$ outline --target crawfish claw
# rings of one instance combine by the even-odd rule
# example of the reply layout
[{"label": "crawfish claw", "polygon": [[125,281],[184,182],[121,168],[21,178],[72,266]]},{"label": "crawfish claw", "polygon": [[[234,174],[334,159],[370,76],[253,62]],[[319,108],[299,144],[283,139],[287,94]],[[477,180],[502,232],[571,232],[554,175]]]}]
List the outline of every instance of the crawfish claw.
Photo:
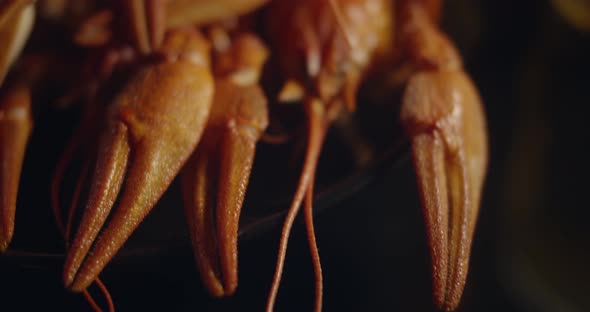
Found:
[{"label": "crawfish claw", "polygon": [[[254,158],[256,144],[266,127],[266,99],[262,91],[258,86],[246,87],[238,87],[226,81],[217,80],[214,105],[209,122],[202,141],[183,172],[183,190],[185,201],[185,212],[188,222],[198,267],[206,286],[213,295],[218,296],[232,295],[237,286],[237,242],[239,218]],[[229,105],[235,105],[235,112],[247,105],[254,106],[263,119],[255,124],[223,111]]]},{"label": "crawfish claw", "polygon": [[4,93],[0,95],[0,210],[0,252],[5,250],[13,237],[16,202],[20,175],[26,147],[32,128],[31,98],[30,89],[23,85],[17,85],[11,88],[6,88]]},{"label": "crawfish claw", "polygon": [[437,305],[444,310],[452,310],[457,307],[466,281],[469,257],[487,162],[487,145],[485,123],[481,102],[473,84],[464,72],[452,70],[434,72],[420,72],[410,79],[404,97],[401,115],[402,123],[411,140],[411,149],[426,225],[432,263],[434,298]]},{"label": "crawfish claw", "polygon": [[[208,67],[187,57],[146,66],[135,75],[114,100],[107,113],[108,123],[98,147],[99,152],[89,197],[80,226],[66,258],[64,277],[65,285],[74,291],[81,291],[94,281],[102,269],[120,248],[159,199],[190,155],[199,141],[209,113],[213,91],[213,81]],[[116,199],[119,204],[109,222],[98,236]],[[118,194],[126,171],[127,173],[120,199]],[[173,40],[187,38],[175,36]]]},{"label": "crawfish claw", "polygon": [[192,239],[195,259],[203,281],[211,294],[218,297],[230,295],[234,293],[238,283],[237,266],[237,253],[239,217],[255,155],[256,144],[261,137],[268,124],[267,100],[258,82],[259,73],[266,60],[268,53],[261,41],[257,37],[244,33],[233,39],[230,49],[223,51],[217,51],[215,67],[216,77],[214,98],[206,130],[197,149],[183,170],[182,182],[185,211]]}]

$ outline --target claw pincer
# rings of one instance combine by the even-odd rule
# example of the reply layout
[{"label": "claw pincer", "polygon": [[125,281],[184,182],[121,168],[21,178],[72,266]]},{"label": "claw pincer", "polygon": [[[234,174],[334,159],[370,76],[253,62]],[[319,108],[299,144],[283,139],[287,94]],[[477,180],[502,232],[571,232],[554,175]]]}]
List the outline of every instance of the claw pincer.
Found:
[{"label": "claw pincer", "polygon": [[407,83],[401,109],[401,121],[411,141],[411,149],[425,220],[432,264],[434,299],[438,307],[445,310],[453,310],[458,306],[467,276],[469,258],[487,164],[487,134],[482,104],[475,87],[462,68],[460,57],[450,41],[436,28],[423,6],[409,3],[405,9],[403,36],[405,37],[405,47],[416,70]]},{"label": "claw pincer", "polygon": [[[103,268],[121,247],[162,195],[193,151],[199,141],[208,117],[213,93],[213,80],[209,67],[208,44],[197,31],[170,32],[162,46],[165,56],[165,60],[142,66],[131,78],[114,99],[108,110],[106,124],[99,142],[97,161],[86,205],[78,231],[68,252],[65,265],[64,280],[67,287],[75,291],[81,291],[93,282]],[[107,225],[102,229],[116,200],[118,205]]]},{"label": "claw pincer", "polygon": [[239,218],[254,159],[256,144],[268,125],[267,99],[258,83],[260,72],[268,54],[266,48],[258,38],[249,34],[241,34],[232,40],[231,46],[225,51],[215,51],[215,94],[208,122],[202,139],[193,155],[183,170],[182,181],[186,215],[198,268],[203,282],[211,294],[219,297],[234,294],[238,282],[237,269],[237,246]]},{"label": "claw pincer", "polygon": [[31,95],[30,89],[26,86],[21,84],[7,86],[0,91],[0,252],[5,250],[13,237],[16,203],[20,175],[26,147],[30,135],[32,130]]}]

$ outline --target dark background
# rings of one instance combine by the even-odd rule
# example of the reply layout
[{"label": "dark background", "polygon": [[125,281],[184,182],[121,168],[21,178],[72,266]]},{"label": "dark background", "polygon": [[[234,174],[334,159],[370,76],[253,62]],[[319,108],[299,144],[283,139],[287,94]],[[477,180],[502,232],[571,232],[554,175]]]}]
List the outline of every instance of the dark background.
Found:
[{"label": "dark background", "polygon": [[[562,18],[547,1],[492,1],[448,0],[443,24],[465,57],[465,66],[479,88],[485,104],[490,140],[490,165],[472,253],[471,267],[460,311],[588,311],[590,287],[590,232],[588,228],[587,179],[589,154],[584,150],[588,140],[586,107],[589,103],[590,33],[575,29]],[[340,200],[324,201],[318,208],[315,223],[324,272],[324,311],[432,311],[429,262],[422,219],[410,161],[403,153],[363,176],[362,182],[341,191]],[[118,310],[233,310],[262,310],[274,269],[280,222],[271,222],[269,226],[244,236],[240,244],[240,285],[234,297],[222,300],[210,298],[200,285],[187,241],[175,241],[177,231],[183,232],[181,208],[159,205],[131,241],[143,247],[116,258],[101,275],[110,290]],[[0,257],[0,309],[4,311],[37,309],[90,310],[83,297],[64,291],[61,282],[61,244],[49,213],[47,185],[60,146],[37,132],[32,138],[25,165],[17,215],[16,235],[10,251]],[[276,309],[280,311],[310,310],[313,303],[313,276],[303,224],[298,222],[292,236]],[[56,138],[66,135],[71,128],[60,128],[42,119],[35,125],[38,132],[53,130]],[[180,196],[173,187],[164,200]],[[166,229],[162,224],[181,224],[180,229]],[[149,228],[165,228],[152,233]],[[322,163],[331,163],[325,155]],[[259,189],[257,198],[265,195]],[[256,167],[265,165],[257,160]]]}]

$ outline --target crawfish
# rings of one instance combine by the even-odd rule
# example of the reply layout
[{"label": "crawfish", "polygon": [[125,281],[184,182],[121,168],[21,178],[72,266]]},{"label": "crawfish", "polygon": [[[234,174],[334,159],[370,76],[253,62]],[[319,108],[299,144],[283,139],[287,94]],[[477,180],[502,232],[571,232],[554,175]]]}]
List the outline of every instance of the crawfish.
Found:
[{"label": "crawfish", "polygon": [[[346,109],[350,111],[354,110],[357,89],[368,69],[375,54],[385,47],[384,41],[380,41],[390,30],[390,22],[386,15],[391,10],[387,1],[326,1],[305,0],[296,2],[280,1],[271,3],[269,11],[271,35],[271,40],[278,51],[279,63],[287,81],[279,96],[281,100],[302,101],[306,115],[307,133],[307,150],[299,182],[282,230],[276,269],[267,305],[267,311],[273,310],[283,269],[289,235],[296,216],[305,197],[305,222],[314,265],[316,294],[315,311],[321,310],[322,302],[322,277],[312,218],[312,202],[314,178],[321,147],[330,124]],[[344,13],[358,13],[353,17]],[[366,9],[372,5],[372,10]]]},{"label": "crawfish", "polygon": [[271,21],[284,27],[271,27],[283,70],[288,80],[280,97],[290,100],[302,100],[306,111],[308,135],[307,152],[298,187],[288,213],[282,232],[276,269],[266,310],[273,309],[282,272],[288,238],[294,219],[305,196],[305,220],[316,276],[316,310],[321,310],[322,286],[321,268],[314,233],[311,209],[314,173],[323,139],[330,124],[344,108],[354,111],[357,87],[362,78],[377,64],[387,64],[397,76],[401,76],[405,88],[401,108],[401,123],[411,143],[412,155],[423,208],[432,263],[434,301],[439,308],[449,310],[457,308],[465,282],[470,250],[487,161],[487,141],[482,105],[475,88],[463,70],[458,52],[436,25],[441,7],[441,1],[402,0],[393,2],[374,0],[324,1],[275,2],[271,4],[270,15]]},{"label": "crawfish", "polygon": [[[211,38],[206,38],[194,27],[243,14],[265,4],[267,0],[181,1],[137,0],[111,3],[84,23],[74,39],[80,44],[100,50],[100,77],[89,84],[89,96],[98,98],[88,109],[85,117],[99,141],[91,185],[80,225],[68,249],[63,281],[70,290],[81,291],[91,284],[152,208],[180,170],[184,203],[196,260],[205,285],[214,296],[232,295],[237,286],[237,227],[257,143],[268,124],[266,98],[259,84],[259,75],[268,55],[266,48],[253,34],[211,25]],[[378,72],[377,68],[387,67],[404,87],[400,121],[409,139],[424,215],[431,258],[435,304],[449,311],[458,305],[465,282],[472,239],[487,160],[487,146],[483,110],[475,87],[463,70],[459,53],[437,26],[442,2],[435,0],[302,0],[271,2],[268,7],[271,50],[275,50],[285,85],[279,95],[279,101],[302,102],[306,117],[307,149],[300,178],[282,230],[276,269],[267,304],[268,311],[273,309],[280,282],[290,230],[302,204],[315,273],[316,311],[322,308],[322,275],[312,216],[314,177],[323,141],[331,124],[343,115],[355,111],[357,89],[365,78]],[[22,88],[11,84],[0,96],[0,114],[1,136],[18,128],[18,136],[8,138],[13,159],[12,171],[3,170],[2,175],[10,178],[1,190],[9,198],[0,209],[4,229],[11,229],[16,181],[30,127],[30,118],[22,118],[14,125],[14,103],[25,103],[17,112],[26,111],[27,96]],[[28,36],[32,19],[27,1],[7,1],[9,10],[0,10],[0,31],[10,31],[10,49],[0,56],[0,79],[14,61]],[[113,84],[114,72],[124,62],[131,63],[128,78],[104,108],[98,96],[105,80]],[[71,207],[77,206],[80,186],[86,178],[81,174]],[[121,25],[128,26],[120,35],[112,30]],[[104,225],[116,201],[118,205],[109,222]],[[59,185],[62,173],[58,170],[54,185]],[[119,16],[112,13],[112,8],[124,10]],[[59,199],[54,195],[54,206],[58,207]],[[104,119],[103,127],[93,124]],[[212,41],[213,61],[209,56]]]},{"label": "crawfish", "polygon": [[[161,24],[159,18],[140,18],[163,12],[161,7],[147,6],[132,7],[138,3],[128,2],[136,51],[165,59],[162,63],[144,64],[115,98],[107,112],[108,126],[101,138],[94,176],[82,221],[66,259],[64,281],[70,289],[78,291],[85,289],[96,277],[127,239],[163,193],[192,153],[191,159],[183,171],[183,186],[186,212],[198,267],[205,284],[212,294],[219,296],[233,294],[237,285],[237,230],[239,215],[253,160],[255,144],[268,124],[265,97],[258,83],[260,72],[268,54],[262,43],[252,34],[241,33],[233,35],[230,46],[215,45],[213,70],[215,82],[211,73],[208,41],[194,29],[170,30],[160,46]],[[127,168],[128,174],[118,207],[106,228],[98,235],[117,197]],[[218,228],[210,226],[213,214],[217,216]],[[132,154],[135,159],[128,164],[128,156]]]}]

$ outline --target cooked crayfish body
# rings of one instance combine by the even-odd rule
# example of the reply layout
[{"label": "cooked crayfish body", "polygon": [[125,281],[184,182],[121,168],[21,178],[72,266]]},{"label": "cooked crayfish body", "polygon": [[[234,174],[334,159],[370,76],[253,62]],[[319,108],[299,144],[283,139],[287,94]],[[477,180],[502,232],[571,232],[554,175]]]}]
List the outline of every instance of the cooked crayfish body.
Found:
[{"label": "cooked crayfish body", "polygon": [[[83,290],[97,277],[101,270],[128,238],[164,192],[197,145],[207,121],[213,94],[213,80],[209,67],[209,45],[198,32],[188,30],[169,33],[162,47],[166,57],[163,61],[143,66],[114,99],[107,112],[107,123],[100,139],[97,160],[89,196],[79,229],[68,252],[65,265],[64,280],[68,288],[77,291]],[[124,186],[117,208],[109,223],[97,237],[117,198],[124,181]]]},{"label": "cooked crayfish body", "polygon": [[195,152],[183,170],[182,180],[185,209],[196,260],[203,281],[210,293],[216,296],[224,296],[231,295],[237,287],[238,275],[237,251],[239,218],[254,159],[256,144],[268,125],[267,99],[257,80],[268,55],[267,49],[257,37],[251,34],[241,33],[230,39],[230,47],[217,47],[214,52],[215,91],[212,107],[203,137]]}]

